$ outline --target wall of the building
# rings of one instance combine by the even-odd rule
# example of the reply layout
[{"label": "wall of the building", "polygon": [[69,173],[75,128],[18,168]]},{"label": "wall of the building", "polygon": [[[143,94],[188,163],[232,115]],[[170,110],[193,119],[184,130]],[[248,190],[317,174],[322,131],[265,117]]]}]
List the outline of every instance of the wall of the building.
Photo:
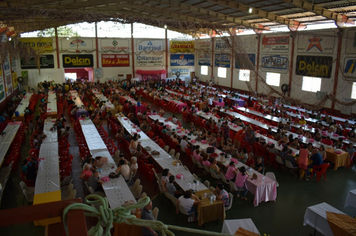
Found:
[{"label": "wall of the building", "polygon": [[[322,78],[321,87],[320,91],[332,94],[335,82],[336,65],[339,39],[339,34],[337,29],[331,29],[329,30],[310,31],[291,33],[261,34],[259,40],[257,35],[237,36],[237,42],[231,45],[237,46],[237,51],[246,54],[256,54],[255,59],[255,70],[259,76],[257,86],[257,93],[269,94],[270,88],[260,81],[265,80],[267,72],[271,72],[280,73],[280,86],[273,86],[274,89],[281,91],[280,87],[284,84],[291,85],[290,97],[294,98],[310,104],[315,104],[320,101],[314,92],[302,91],[303,76],[313,76]],[[232,49],[226,50],[218,43],[221,39],[216,38],[204,40],[212,42],[214,50],[210,50],[212,59],[208,75],[201,75],[200,68],[197,55],[196,74],[202,82],[214,76],[215,82],[221,86],[230,87],[248,92],[249,90],[245,82],[239,80],[239,69],[235,69],[235,56],[231,62]],[[353,81],[356,81],[356,72],[346,74],[344,72],[347,62],[351,60],[356,60],[356,43],[354,43],[356,28],[342,29],[342,43],[337,88],[337,99],[345,101],[350,101],[351,91]],[[322,64],[328,64],[327,60],[330,60],[331,71],[330,76],[319,76],[315,71],[311,74],[302,76],[297,63],[301,55],[310,60],[316,55]],[[216,54],[223,53],[229,54],[230,58],[230,68],[227,69],[227,74],[226,78],[218,78],[217,73],[218,68],[215,66]],[[352,108],[339,105],[335,105],[334,109],[344,112],[344,114],[346,109],[349,113]],[[250,80],[251,87],[255,90],[256,86],[255,74],[251,71]],[[328,109],[332,108],[332,103],[329,99],[323,107]],[[266,63],[266,61],[271,61],[271,59],[284,63]],[[345,75],[353,78],[346,81]],[[352,107],[354,114],[356,110],[356,106]]]}]

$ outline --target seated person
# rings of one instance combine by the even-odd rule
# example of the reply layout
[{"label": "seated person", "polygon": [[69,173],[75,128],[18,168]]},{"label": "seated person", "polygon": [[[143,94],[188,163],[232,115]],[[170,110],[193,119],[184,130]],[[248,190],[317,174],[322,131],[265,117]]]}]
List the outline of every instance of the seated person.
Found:
[{"label": "seated person", "polygon": [[257,160],[257,162],[255,166],[255,170],[262,174],[263,174],[264,168],[263,159],[262,157],[258,157]]},{"label": "seated person", "polygon": [[203,156],[202,165],[209,167],[210,167],[211,163],[210,163],[208,154],[204,153]]},{"label": "seated person", "polygon": [[[245,186],[245,182],[248,177],[248,173],[246,171],[245,167],[243,166],[241,167],[240,167],[239,171],[236,176],[235,184],[238,189],[242,189],[244,190],[244,194],[242,198],[240,199],[244,200],[247,200],[246,196],[248,191],[246,187]],[[237,195],[237,199],[238,198],[241,196]]]},{"label": "seated person", "polygon": [[119,164],[118,168],[114,171],[117,173],[121,173],[121,174],[124,178],[126,182],[130,181],[131,175],[132,174],[131,171],[130,167],[128,165],[125,161],[126,160],[121,160],[120,159]]},{"label": "seated person", "polygon": [[246,162],[248,158],[248,153],[246,147],[245,149],[244,147],[238,156],[238,160],[243,163],[247,163]]},{"label": "seated person", "polygon": [[131,163],[130,168],[133,176],[135,176],[138,169],[137,157],[133,156],[132,158],[131,156]]},{"label": "seated person", "polygon": [[99,177],[99,171],[95,171],[90,177],[88,181],[90,183],[88,183],[90,187],[92,187],[95,192],[98,191],[102,191],[102,192],[104,191],[102,187],[102,185],[104,182]]},{"label": "seated person", "polygon": [[354,154],[356,150],[355,149],[353,146],[353,143],[349,143],[345,150],[345,151],[349,153],[349,156],[351,160],[351,164],[354,164],[352,163]]},{"label": "seated person", "polygon": [[182,191],[178,191],[175,185],[175,177],[174,175],[170,175],[169,177],[169,181],[166,181],[166,188],[169,194],[175,196],[177,198],[178,198],[183,195],[183,192]]},{"label": "seated person", "polygon": [[312,153],[312,157],[311,155],[310,159],[312,162],[312,164],[308,165],[307,171],[308,177],[308,178],[310,177],[309,168],[317,168],[317,166],[319,166],[323,164],[322,156],[320,154],[317,149],[313,149]]},{"label": "seated person", "polygon": [[[141,219],[148,220],[154,220],[154,218],[152,212],[152,201],[148,201],[150,202],[143,208],[142,207],[141,214]],[[142,226],[142,235],[145,236],[157,236],[158,234],[151,228]]]},{"label": "seated person", "polygon": [[342,138],[338,138],[337,144],[336,142],[333,146],[338,149],[342,149],[343,145],[343,139]]},{"label": "seated person", "polygon": [[200,202],[199,198],[193,194],[192,193],[190,190],[188,190],[184,192],[183,196],[179,197],[178,202],[177,200],[177,205],[179,205],[183,207],[186,211],[188,213],[195,213],[196,211],[196,207],[193,205],[199,204]]},{"label": "seated person", "polygon": [[253,152],[250,152],[248,156],[248,159],[247,159],[245,164],[250,167],[254,168],[255,165],[254,156]]},{"label": "seated person", "polygon": [[224,206],[227,207],[228,207],[230,202],[229,195],[225,189],[224,190],[224,185],[222,184],[217,184],[217,186],[215,190],[213,192],[216,196],[216,198],[223,201],[224,202]]},{"label": "seated person", "polygon": [[85,164],[82,172],[79,178],[84,180],[87,181],[88,181],[91,175],[92,175],[92,170],[91,172],[90,166],[89,164]]},{"label": "seated person", "polygon": [[300,146],[298,138],[294,138],[293,142],[291,143],[290,147],[296,149],[300,149]]},{"label": "seated person", "polygon": [[195,159],[200,162],[201,162],[202,158],[200,154],[200,146],[198,145],[193,152],[193,154],[192,154]]},{"label": "seated person", "polygon": [[220,169],[218,165],[217,166],[217,162],[216,158],[214,158],[211,163],[209,167],[209,168],[217,174],[221,173],[220,172]]},{"label": "seated person", "polygon": [[332,146],[333,144],[333,142],[329,136],[325,136],[327,137],[323,139],[322,142],[323,143],[327,145]]},{"label": "seated person", "polygon": [[235,162],[231,161],[229,164],[229,166],[226,172],[225,176],[226,180],[230,180],[234,182],[235,181],[236,173],[237,175],[237,170],[235,166]]},{"label": "seated person", "polygon": [[293,152],[290,148],[287,152],[287,153],[284,157],[284,162],[287,160],[291,162],[291,164],[295,167],[299,166],[298,165],[296,162],[296,158],[293,156]]}]

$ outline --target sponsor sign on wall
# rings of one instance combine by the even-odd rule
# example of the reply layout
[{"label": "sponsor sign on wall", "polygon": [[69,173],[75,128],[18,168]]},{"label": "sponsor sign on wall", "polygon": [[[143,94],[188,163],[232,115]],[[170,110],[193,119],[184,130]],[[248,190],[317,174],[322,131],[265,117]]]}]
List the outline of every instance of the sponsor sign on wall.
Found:
[{"label": "sponsor sign on wall", "polygon": [[[40,67],[42,69],[50,68],[54,68],[54,56],[52,55],[41,55],[39,59]],[[36,63],[35,58],[30,58],[28,62],[27,62],[23,59],[21,59],[21,69],[37,69],[37,67]]]},{"label": "sponsor sign on wall", "polygon": [[0,102],[2,102],[5,98],[5,92],[4,79],[3,74],[2,67],[0,64]]},{"label": "sponsor sign on wall", "polygon": [[227,41],[222,39],[216,39],[215,42],[215,51],[231,51],[231,49]]},{"label": "sponsor sign on wall", "polygon": [[290,37],[286,35],[287,36],[277,36],[271,37],[267,36],[263,36],[261,42],[262,45],[261,50],[264,53],[288,53],[289,51],[289,42]]},{"label": "sponsor sign on wall", "polygon": [[194,54],[171,54],[170,57],[170,66],[194,66]]},{"label": "sponsor sign on wall", "polygon": [[64,39],[61,40],[61,46],[62,44],[61,50],[75,51],[88,50],[93,50],[94,48],[93,43],[93,39],[85,38],[75,38],[77,39],[71,38],[68,40],[64,38]]},{"label": "sponsor sign on wall", "polygon": [[64,54],[63,56],[62,54],[63,63],[63,67],[66,68],[87,67],[93,67],[94,63],[93,62],[93,55],[91,54]]},{"label": "sponsor sign on wall", "polygon": [[354,58],[345,58],[344,63],[343,74],[345,79],[349,79],[354,80],[356,79],[356,57]]},{"label": "sponsor sign on wall", "polygon": [[286,73],[287,71],[289,62],[288,57],[286,54],[285,56],[279,55],[263,55],[261,59],[261,70],[263,71],[267,71],[276,70],[282,73],[284,72]]},{"label": "sponsor sign on wall", "polygon": [[212,44],[210,40],[199,40],[195,42],[198,50],[197,56],[198,54],[198,65],[202,65],[211,66],[211,58]]},{"label": "sponsor sign on wall", "polygon": [[101,55],[102,63],[102,67],[127,67],[130,65],[129,54],[103,54]]},{"label": "sponsor sign on wall", "polygon": [[164,60],[163,56],[149,55],[139,55],[137,56],[136,57],[136,62],[137,66],[143,66],[141,67],[152,66],[162,66],[164,64],[163,61]]},{"label": "sponsor sign on wall", "polygon": [[14,91],[18,86],[17,76],[17,72],[13,72],[12,75],[12,79],[13,87]]},{"label": "sponsor sign on wall", "polygon": [[143,41],[138,41],[136,47],[136,51],[139,52],[158,52],[162,51],[163,53],[164,47],[164,41],[162,40],[145,40]]},{"label": "sponsor sign on wall", "polygon": [[356,31],[354,30],[349,30],[347,33],[345,49],[345,53],[348,54],[356,54]]},{"label": "sponsor sign on wall", "polygon": [[298,75],[311,76],[316,77],[331,78],[332,65],[333,61],[333,57],[327,56],[306,56],[302,55],[304,56],[297,56],[296,74]]},{"label": "sponsor sign on wall", "polygon": [[235,57],[235,68],[238,69],[245,69],[254,70],[255,68],[256,54],[237,54]]},{"label": "sponsor sign on wall", "polygon": [[195,47],[195,41],[170,41],[170,52],[173,53],[194,53]]},{"label": "sponsor sign on wall", "polygon": [[322,32],[324,33],[316,34],[299,34],[298,37],[297,51],[300,53],[312,53],[316,54],[323,53],[333,53],[334,51],[334,46],[336,37],[334,32]]},{"label": "sponsor sign on wall", "polygon": [[100,39],[100,49],[101,51],[120,52],[129,52],[130,48],[129,46],[130,44],[129,39]]},{"label": "sponsor sign on wall", "polygon": [[6,58],[3,65],[4,70],[5,84],[5,88],[6,96],[8,96],[12,93],[13,89],[12,82],[12,78],[11,74],[9,58]]},{"label": "sponsor sign on wall", "polygon": [[44,53],[53,51],[53,42],[52,38],[21,38],[20,37],[19,42],[37,51],[38,52],[44,52]]},{"label": "sponsor sign on wall", "polygon": [[172,75],[174,74],[175,76],[176,72],[180,72],[181,75],[190,75],[190,69],[188,68],[172,68],[171,71]]},{"label": "sponsor sign on wall", "polygon": [[215,54],[215,67],[221,67],[230,68],[230,55],[228,54]]}]

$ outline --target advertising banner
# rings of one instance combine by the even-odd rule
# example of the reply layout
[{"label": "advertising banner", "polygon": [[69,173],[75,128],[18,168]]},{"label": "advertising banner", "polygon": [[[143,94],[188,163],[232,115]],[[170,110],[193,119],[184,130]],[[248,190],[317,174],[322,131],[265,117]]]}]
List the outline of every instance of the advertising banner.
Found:
[{"label": "advertising banner", "polygon": [[11,94],[13,90],[12,81],[10,66],[9,58],[6,58],[3,65],[4,71],[5,82],[5,86],[6,96],[12,95]]},{"label": "advertising banner", "polygon": [[128,67],[130,64],[129,54],[102,54],[101,58],[102,60],[102,67]]},{"label": "advertising banner", "polygon": [[136,57],[136,62],[137,66],[145,67],[156,66],[163,66],[164,64],[164,58],[163,56],[147,55],[139,55],[137,56]]},{"label": "advertising banner", "polygon": [[174,74],[175,76],[176,72],[180,72],[181,75],[190,75],[190,69],[188,68],[172,68],[171,71],[172,75]]},{"label": "advertising banner", "polygon": [[227,41],[222,39],[216,39],[215,42],[215,51],[231,51],[231,49]]},{"label": "advertising banner", "polygon": [[262,45],[261,50],[263,53],[288,53],[289,51],[289,47],[290,37],[287,35],[283,36],[274,36],[276,37],[263,36],[261,41]]},{"label": "advertising banner", "polygon": [[289,62],[288,55],[262,55],[261,66],[261,70],[263,71],[267,71],[276,70],[280,72],[281,73],[286,73],[289,67],[288,68]]},{"label": "advertising banner", "polygon": [[18,85],[17,76],[17,72],[13,72],[12,75],[13,90],[17,89]]},{"label": "advertising banner", "polygon": [[230,68],[230,55],[228,54],[215,54],[215,67],[221,67]]},{"label": "advertising banner", "polygon": [[[256,54],[237,54],[235,57],[235,68],[238,69],[245,69],[254,70],[255,68]],[[249,61],[246,60],[250,59],[249,60]]]},{"label": "advertising banner", "polygon": [[117,52],[123,52],[128,53],[130,50],[130,44],[129,39],[100,39],[100,50],[106,52],[104,51]]},{"label": "advertising banner", "polygon": [[19,42],[37,51],[38,52],[46,53],[53,52],[53,42],[52,38],[21,38],[20,37]]},{"label": "advertising banner", "polygon": [[159,52],[164,51],[164,41],[162,40],[146,40],[142,41],[138,41],[136,47],[136,52]]},{"label": "advertising banner", "polygon": [[69,68],[88,67],[93,67],[94,63],[93,62],[93,55],[91,54],[64,54],[63,56],[62,54],[63,63],[63,67],[65,68]]},{"label": "advertising banner", "polygon": [[170,52],[173,53],[194,53],[195,47],[195,41],[170,41]]},{"label": "advertising banner", "polygon": [[2,67],[0,64],[0,102],[4,101],[5,97],[5,91],[4,80],[4,76],[2,71]]},{"label": "advertising banner", "polygon": [[335,32],[320,32],[322,33],[314,34],[298,34],[298,38],[297,51],[300,53],[312,53],[316,54],[325,53],[333,53],[334,51],[335,40],[336,38]]},{"label": "advertising banner", "polygon": [[345,49],[345,53],[348,54],[356,54],[356,31],[354,30],[348,30],[346,40]]},{"label": "advertising banner", "polygon": [[355,73],[356,65],[356,57],[352,58],[345,58],[344,63],[343,74],[345,79],[354,80],[356,80],[356,71]]},{"label": "advertising banner", "polygon": [[296,74],[298,75],[311,76],[316,77],[331,78],[332,65],[333,61],[333,57],[317,56],[297,56]]},{"label": "advertising banner", "polygon": [[198,56],[198,65],[202,65],[211,66],[211,60],[212,44],[210,40],[200,40],[196,41],[196,46],[198,50],[197,54]]},{"label": "advertising banner", "polygon": [[[41,55],[39,60],[40,66],[41,69],[54,68],[54,56],[52,55]],[[35,58],[29,58],[31,59],[27,62],[26,63],[24,59],[21,59],[21,69],[37,69],[37,67],[36,63]]]},{"label": "advertising banner", "polygon": [[61,41],[61,50],[70,51],[75,51],[90,50],[88,51],[94,50],[93,39],[83,38],[84,39],[76,38],[78,39],[71,38],[68,40],[65,38],[64,37]]},{"label": "advertising banner", "polygon": [[171,54],[170,57],[170,66],[194,66],[194,54]]}]

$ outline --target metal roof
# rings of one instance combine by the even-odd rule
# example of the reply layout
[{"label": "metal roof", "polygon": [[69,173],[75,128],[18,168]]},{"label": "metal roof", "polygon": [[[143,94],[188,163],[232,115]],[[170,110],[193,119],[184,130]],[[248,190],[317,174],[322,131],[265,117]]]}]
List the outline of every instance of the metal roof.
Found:
[{"label": "metal roof", "polygon": [[13,26],[17,31],[28,32],[80,22],[113,21],[128,23],[136,22],[161,27],[167,25],[168,29],[175,30],[185,33],[197,33],[212,30],[222,31],[228,28],[235,28],[239,30],[248,29],[255,29],[261,31],[287,26],[293,31],[308,24],[334,23],[341,27],[347,24],[354,24],[356,19],[356,0],[342,0],[338,1],[322,0],[244,0],[237,1],[211,0],[157,0],[151,1],[137,0],[54,0],[50,2],[46,0],[1,0],[0,5],[0,21],[7,25]]}]

